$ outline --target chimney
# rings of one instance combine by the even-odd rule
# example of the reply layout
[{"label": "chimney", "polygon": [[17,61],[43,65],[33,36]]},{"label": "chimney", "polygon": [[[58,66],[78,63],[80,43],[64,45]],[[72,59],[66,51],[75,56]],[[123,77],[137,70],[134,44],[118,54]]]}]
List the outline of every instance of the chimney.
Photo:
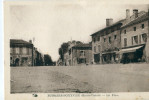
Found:
[{"label": "chimney", "polygon": [[130,10],[128,9],[126,9],[126,19],[130,19]]},{"label": "chimney", "polygon": [[133,13],[135,19],[136,18],[138,17],[138,9],[133,9]]},{"label": "chimney", "polygon": [[106,19],[106,26],[109,26],[113,24],[113,19],[111,17],[110,19]]},{"label": "chimney", "polygon": [[29,43],[32,43],[32,40],[29,40]]}]

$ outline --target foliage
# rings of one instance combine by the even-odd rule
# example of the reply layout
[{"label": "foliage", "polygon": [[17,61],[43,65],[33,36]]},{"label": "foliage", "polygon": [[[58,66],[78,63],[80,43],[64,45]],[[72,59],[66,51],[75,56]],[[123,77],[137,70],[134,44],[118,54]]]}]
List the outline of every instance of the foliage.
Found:
[{"label": "foliage", "polygon": [[52,59],[50,55],[47,54],[45,55],[44,56],[45,65],[47,66],[49,66],[53,65],[53,63]]},{"label": "foliage", "polygon": [[60,48],[59,49],[60,60],[61,58],[63,62],[64,60],[64,55],[67,51],[68,52],[69,47],[71,43],[73,44],[81,44],[83,42],[79,41],[76,41],[74,40],[71,42],[70,41],[62,43]]}]

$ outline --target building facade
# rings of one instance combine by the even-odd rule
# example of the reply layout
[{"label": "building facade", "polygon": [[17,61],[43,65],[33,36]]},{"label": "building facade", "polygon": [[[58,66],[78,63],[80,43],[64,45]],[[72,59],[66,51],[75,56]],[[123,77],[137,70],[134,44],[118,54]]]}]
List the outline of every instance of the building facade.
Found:
[{"label": "building facade", "polygon": [[67,66],[74,66],[83,65],[87,65],[92,63],[92,49],[91,44],[84,44],[80,43],[82,44],[76,44],[70,45],[68,52],[64,54],[64,65]]},{"label": "building facade", "polygon": [[34,44],[33,46],[31,39],[29,42],[19,39],[10,39],[10,66],[43,66],[44,64],[44,58],[42,54],[37,50],[38,49],[34,47]]},{"label": "building facade", "polygon": [[148,46],[147,47],[147,42],[149,34],[149,17],[148,13],[142,12],[143,13],[139,13],[137,9],[134,9],[133,11],[133,15],[132,15],[133,17],[128,16],[130,15],[130,11],[128,10],[126,10],[126,16],[127,16],[126,18],[127,22],[125,23],[124,24],[121,28],[121,49],[120,51],[122,61],[121,59],[122,64],[123,63],[136,62],[143,62],[147,61],[148,55],[147,57],[148,50],[144,48],[147,48]]},{"label": "building facade", "polygon": [[22,40],[10,39],[10,66],[33,66],[33,43],[32,45],[31,41],[29,42]]},{"label": "building facade", "polygon": [[94,63],[96,64],[109,63],[118,63],[119,61],[119,56],[117,52],[119,51],[120,45],[120,27],[122,26],[122,22],[125,20],[121,20],[115,23],[113,23],[113,19],[106,19],[106,27],[91,35],[92,37],[92,52],[93,58],[92,58]]},{"label": "building facade", "polygon": [[148,41],[149,35],[149,13],[142,11],[138,12],[138,10],[137,9],[133,9],[133,15],[130,16],[130,10],[128,9],[126,9],[126,18],[115,23],[114,24],[112,19],[106,19],[106,27],[91,35],[92,37],[92,58],[94,63],[97,64],[108,63],[133,62],[145,61],[149,62],[149,51],[148,53],[149,45]]}]

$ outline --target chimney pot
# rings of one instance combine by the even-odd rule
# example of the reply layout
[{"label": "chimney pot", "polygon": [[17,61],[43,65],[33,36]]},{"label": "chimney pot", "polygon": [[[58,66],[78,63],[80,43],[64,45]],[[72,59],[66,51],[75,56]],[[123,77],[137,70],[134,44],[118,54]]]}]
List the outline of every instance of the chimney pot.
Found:
[{"label": "chimney pot", "polygon": [[133,9],[133,13],[135,19],[136,18],[138,17],[138,9]]},{"label": "chimney pot", "polygon": [[128,9],[126,9],[126,19],[129,19],[130,17],[130,10]]},{"label": "chimney pot", "polygon": [[32,40],[29,40],[29,43],[32,43]]},{"label": "chimney pot", "polygon": [[106,20],[106,26],[109,26],[113,24],[113,19],[111,18],[107,19]]}]

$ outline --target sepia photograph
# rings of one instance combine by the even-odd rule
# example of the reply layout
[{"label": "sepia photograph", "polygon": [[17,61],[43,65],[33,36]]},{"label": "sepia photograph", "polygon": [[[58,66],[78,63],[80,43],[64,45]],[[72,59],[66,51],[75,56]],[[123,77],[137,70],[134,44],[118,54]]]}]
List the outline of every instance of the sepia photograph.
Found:
[{"label": "sepia photograph", "polygon": [[8,78],[10,85],[6,85],[10,88],[10,94],[38,93],[115,93],[130,92],[128,93],[139,92],[149,92],[149,4],[123,4],[99,2],[87,2],[83,0],[78,2],[72,1],[63,2],[66,0],[60,1],[56,0],[55,2],[43,2],[39,3],[23,2],[5,2],[5,21],[9,23],[5,25],[5,39],[7,46],[5,50],[8,54],[7,59],[7,69],[8,67],[7,73],[9,73]]}]

